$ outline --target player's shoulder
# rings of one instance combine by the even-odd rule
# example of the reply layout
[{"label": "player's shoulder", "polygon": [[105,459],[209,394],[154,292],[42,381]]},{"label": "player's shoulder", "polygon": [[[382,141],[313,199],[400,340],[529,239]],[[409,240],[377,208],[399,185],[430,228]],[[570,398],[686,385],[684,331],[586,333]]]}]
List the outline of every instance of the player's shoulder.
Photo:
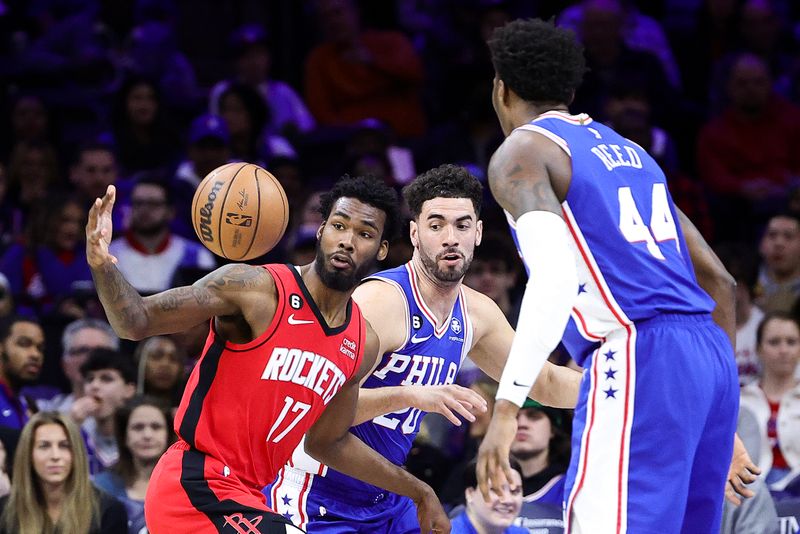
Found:
[{"label": "player's shoulder", "polygon": [[386,310],[397,310],[397,307],[406,303],[405,293],[401,286],[392,280],[385,278],[368,278],[359,285],[355,290],[353,294],[353,298],[359,305],[362,309],[367,308],[371,310],[377,309]]}]

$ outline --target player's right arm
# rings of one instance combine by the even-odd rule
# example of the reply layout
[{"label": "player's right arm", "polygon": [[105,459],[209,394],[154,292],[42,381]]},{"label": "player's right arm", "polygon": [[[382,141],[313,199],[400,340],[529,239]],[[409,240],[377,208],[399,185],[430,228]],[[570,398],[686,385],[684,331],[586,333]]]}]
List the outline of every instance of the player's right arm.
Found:
[{"label": "player's right arm", "polygon": [[347,475],[397,494],[407,496],[415,502],[422,533],[450,533],[450,523],[433,489],[400,467],[393,464],[350,432],[358,401],[360,380],[373,368],[378,351],[379,342],[372,328],[368,325],[362,363],[355,377],[348,381],[330,402],[319,418],[306,434],[305,451],[319,461]]},{"label": "player's right arm", "polygon": [[183,331],[215,316],[224,317],[242,315],[247,303],[255,298],[250,289],[257,288],[274,290],[274,280],[263,268],[235,264],[223,266],[190,286],[177,288],[143,298],[116,267],[116,258],[110,254],[108,248],[112,231],[111,215],[115,197],[115,186],[110,186],[102,199],[97,199],[90,210],[86,231],[87,260],[91,270],[97,292],[111,325],[120,337],[136,340],[155,335]]},{"label": "player's right arm", "polygon": [[[383,415],[411,408],[443,415],[455,425],[460,426],[461,421],[456,414],[460,415],[470,422],[475,420],[473,413],[486,411],[486,401],[473,390],[454,384],[436,386],[407,385],[360,389],[357,409],[353,424],[357,425]],[[408,308],[403,297],[398,288],[379,280],[371,280],[360,285],[355,291],[353,296],[364,316],[378,336],[380,346],[377,360],[362,381],[375,371],[383,354],[397,350],[404,344],[409,331]],[[400,316],[404,316],[406,320],[400,320]]]}]

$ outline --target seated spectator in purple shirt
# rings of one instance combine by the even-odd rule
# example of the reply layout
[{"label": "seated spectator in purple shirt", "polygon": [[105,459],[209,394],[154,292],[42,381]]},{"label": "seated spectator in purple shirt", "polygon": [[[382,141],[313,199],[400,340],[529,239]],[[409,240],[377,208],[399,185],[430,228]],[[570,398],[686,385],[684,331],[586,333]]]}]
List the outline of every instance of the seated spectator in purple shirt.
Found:
[{"label": "seated spectator in purple shirt", "polygon": [[314,129],[315,121],[307,107],[297,92],[284,82],[269,79],[271,65],[270,40],[266,32],[260,25],[248,24],[237,29],[230,37],[230,49],[235,73],[232,79],[220,81],[212,88],[209,98],[209,109],[211,113],[220,114],[220,102],[222,94],[234,83],[242,83],[254,89],[260,94],[270,111],[270,118],[265,128],[270,133],[291,136],[297,133],[305,133]]},{"label": "seated spectator in purple shirt", "polygon": [[21,429],[37,406],[30,405],[20,393],[23,386],[35,383],[39,376],[44,358],[44,333],[41,327],[35,320],[18,316],[11,316],[0,321],[0,426]]},{"label": "seated spectator in purple shirt", "polygon": [[40,314],[55,312],[77,319],[83,313],[73,308],[68,299],[73,293],[91,283],[91,276],[83,248],[83,229],[86,213],[78,199],[54,195],[38,205],[29,229],[28,243],[12,245],[0,260],[0,270],[6,275],[19,310]]}]

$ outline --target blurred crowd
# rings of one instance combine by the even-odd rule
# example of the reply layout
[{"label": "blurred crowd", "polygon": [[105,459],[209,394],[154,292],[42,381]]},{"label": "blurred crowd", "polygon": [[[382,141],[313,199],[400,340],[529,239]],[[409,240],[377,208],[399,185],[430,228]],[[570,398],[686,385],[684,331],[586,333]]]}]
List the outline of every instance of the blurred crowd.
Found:
[{"label": "blurred crowd", "polygon": [[[281,243],[255,262],[307,263],[314,258],[319,194],[343,174],[372,174],[399,188],[428,168],[444,163],[462,164],[485,182],[488,160],[503,138],[490,102],[493,71],[485,42],[494,28],[520,16],[550,18],[575,31],[584,46],[589,69],[571,107],[606,123],[650,152],[667,175],[672,196],[705,236],[738,283],[736,354],[742,388],[739,433],[763,474],[751,501],[726,511],[725,532],[767,532],[800,511],[800,189],[800,3],[792,0],[305,0],[230,0],[0,0],[0,444],[0,532],[43,531],[46,524],[61,524],[66,532],[117,532],[125,520],[131,533],[143,532],[143,498],[154,463],[174,438],[171,421],[190,369],[202,351],[209,325],[136,343],[116,338],[98,301],[84,253],[84,228],[89,204],[113,183],[117,189],[112,250],[125,277],[144,295],[191,282],[225,262],[200,245],[191,227],[190,208],[194,189],[209,171],[232,160],[259,163],[279,178],[290,202],[290,225]],[[484,502],[476,490],[473,459],[489,418],[456,428],[437,416],[427,417],[407,467],[438,489],[444,503],[476,524],[518,526],[531,532],[561,533],[560,494],[569,457],[570,413],[530,403],[520,412],[515,457],[523,491],[494,496],[503,506]],[[483,219],[487,231],[465,282],[492,297],[515,325],[524,275],[499,210],[487,191]],[[466,362],[458,380],[492,401],[497,386]],[[407,234],[392,244],[383,269],[408,261],[412,250]],[[567,354],[556,351],[553,362],[573,366]]]}]

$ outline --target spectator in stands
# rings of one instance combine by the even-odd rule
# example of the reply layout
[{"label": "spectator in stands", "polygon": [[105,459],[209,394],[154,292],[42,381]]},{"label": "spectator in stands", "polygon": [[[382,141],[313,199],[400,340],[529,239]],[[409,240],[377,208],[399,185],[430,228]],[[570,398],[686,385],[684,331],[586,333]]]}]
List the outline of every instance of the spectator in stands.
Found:
[{"label": "spectator in stands", "polygon": [[800,109],[773,92],[768,68],[762,59],[752,54],[745,53],[735,57],[726,84],[729,103],[721,115],[707,123],[701,131],[698,139],[697,160],[701,178],[715,197],[713,207],[719,230],[728,233],[717,237],[729,239],[750,239],[756,226],[764,221],[765,215],[785,203],[789,187],[800,175]]},{"label": "spectator in stands", "polygon": [[217,115],[205,114],[195,118],[189,129],[187,158],[178,165],[171,183],[170,189],[174,191],[176,216],[172,226],[176,232],[184,237],[194,238],[195,234],[192,225],[190,212],[194,193],[197,187],[205,176],[215,169],[231,161],[230,134],[223,118]]},{"label": "spectator in stands", "polygon": [[127,53],[123,59],[127,68],[135,75],[144,77],[156,81],[166,104],[173,108],[180,110],[194,109],[198,101],[199,92],[192,62],[179,50],[176,36],[176,28],[162,21],[150,20],[138,25],[131,32]]},{"label": "spectator in stands", "polygon": [[230,134],[230,143],[232,156],[237,159],[254,163],[258,163],[260,158],[260,150],[264,141],[263,133],[269,119],[269,110],[258,92],[249,86],[239,83],[230,84],[220,95],[219,100],[220,115],[224,120]]},{"label": "spectator in stands", "polygon": [[79,200],[84,207],[85,214],[93,202],[104,195],[108,186],[114,184],[117,190],[113,220],[115,233],[123,232],[127,225],[127,219],[130,214],[129,198],[130,194],[130,184],[125,181],[119,179],[117,160],[112,148],[108,143],[97,141],[88,141],[80,146],[76,151],[75,157],[70,170],[70,180],[74,187]]},{"label": "spectator in stands", "polygon": [[[114,433],[114,415],[117,409],[135,395],[135,370],[130,357],[114,350],[100,348],[93,350],[80,370],[83,377],[85,395],[92,402],[85,420],[75,420],[80,425],[85,437],[90,460],[91,473],[95,473],[108,468],[116,463],[119,457],[118,445]],[[75,416],[74,409],[71,415]]]},{"label": "spectator in stands", "polygon": [[112,112],[112,121],[114,144],[123,176],[129,176],[139,171],[149,170],[174,164],[177,155],[179,135],[172,127],[170,121],[166,118],[157,85],[148,79],[139,77],[130,77],[117,92]]},{"label": "spectator in stands", "polygon": [[518,254],[506,234],[492,233],[484,233],[480,246],[475,249],[475,254],[470,268],[465,277],[465,284],[474,289],[488,296],[497,303],[512,326],[516,325],[520,305],[519,298],[512,293],[517,280]]},{"label": "spectator in stands", "polygon": [[514,457],[509,459],[512,472],[512,482],[516,485],[513,491],[507,484],[500,488],[493,488],[490,502],[485,501],[477,485],[476,462],[471,462],[464,471],[464,481],[466,505],[464,511],[452,519],[451,528],[451,534],[471,534],[475,533],[508,534],[528,534],[528,528],[513,526],[522,506],[521,469]]},{"label": "spectator in stands", "polygon": [[760,57],[768,66],[776,83],[776,89],[785,89],[788,82],[787,75],[792,63],[792,57],[783,41],[786,36],[786,30],[776,10],[773,0],[746,0],[742,6],[739,19],[739,33],[743,49]]},{"label": "spectator in stands", "polygon": [[71,414],[75,420],[82,421],[88,416],[88,412],[95,403],[94,399],[86,398],[83,378],[80,371],[81,366],[85,363],[91,351],[98,348],[118,350],[120,341],[116,334],[106,321],[88,318],[74,321],[68,324],[65,328],[62,335],[62,350],[61,365],[63,372],[70,384],[70,393],[62,394],[46,402],[39,402],[42,409]]},{"label": "spectator in stands", "polygon": [[522,478],[523,495],[526,502],[536,502],[560,507],[564,497],[564,476],[569,460],[569,437],[564,432],[565,415],[562,410],[545,407],[531,399],[527,399],[517,417],[518,430],[511,447],[511,453],[520,462]]},{"label": "spectator in stands", "polygon": [[585,0],[582,4],[583,13],[578,35],[585,48],[588,69],[581,86],[576,93],[573,107],[586,112],[596,120],[606,120],[603,105],[613,85],[621,80],[643,89],[652,105],[656,121],[664,125],[670,118],[670,111],[674,109],[678,99],[668,80],[658,59],[650,53],[631,49],[625,43],[623,36],[624,13],[618,0]]},{"label": "spectator in stands", "polygon": [[306,102],[320,125],[341,126],[350,125],[367,118],[376,118],[387,122],[398,136],[405,138],[421,136],[427,127],[421,104],[420,95],[423,79],[423,66],[410,41],[402,33],[371,30],[362,30],[359,12],[353,0],[319,0],[315,5],[324,40],[309,53],[305,66],[305,80]]},{"label": "spectator in stands", "polygon": [[70,179],[80,197],[88,207],[95,199],[103,196],[108,186],[116,183],[118,174],[117,163],[114,153],[110,145],[100,142],[88,142],[77,149],[75,161],[70,170]]},{"label": "spectator in stands", "polygon": [[44,358],[45,335],[37,320],[19,316],[9,316],[0,321],[0,425],[20,430],[37,409],[36,405],[30,402],[20,393],[23,386],[35,384],[40,374]]},{"label": "spectator in stands", "polygon": [[[632,0],[619,0],[618,4],[622,14],[622,33],[625,44],[633,50],[645,52],[657,57],[672,86],[680,89],[680,72],[665,32],[660,23],[655,19],[641,12]],[[591,2],[579,2],[564,10],[558,17],[558,25],[573,30],[577,34],[582,26],[584,13],[587,7],[591,6]]]},{"label": "spectator in stands", "polygon": [[284,82],[269,79],[272,60],[270,41],[266,31],[258,24],[247,24],[234,31],[230,38],[230,48],[235,72],[233,79],[218,82],[212,89],[209,98],[209,112],[216,114],[220,113],[220,96],[234,83],[242,83],[254,89],[260,94],[268,108],[270,117],[266,126],[267,132],[286,136],[291,138],[298,133],[306,133],[314,129],[315,122],[305,104],[293,88]]},{"label": "spectator in stands", "polygon": [[10,115],[11,123],[10,138],[17,142],[41,142],[50,140],[50,123],[48,111],[41,98],[33,94],[20,94],[13,102]]},{"label": "spectator in stands", "polygon": [[137,393],[146,395],[160,402],[162,406],[170,408],[178,406],[185,386],[184,374],[186,363],[186,356],[183,348],[178,346],[173,338],[165,336],[155,336],[140,342],[134,355],[134,360],[138,365],[137,388]]},{"label": "spectator in stands", "polygon": [[120,502],[92,486],[90,481],[86,451],[77,428],[67,417],[56,412],[42,412],[35,415],[23,429],[14,460],[14,478],[10,494],[0,500],[0,530],[3,534],[22,533],[48,533],[52,532],[101,534],[125,532],[127,521],[125,509]]},{"label": "spectator in stands", "polygon": [[757,297],[756,302],[764,311],[781,310],[787,311],[792,309],[800,296],[800,215],[790,212],[783,212],[770,218],[760,244],[760,252],[763,262],[758,277],[755,293]]},{"label": "spectator in stands", "polygon": [[96,486],[121,502],[127,510],[129,534],[138,534],[145,528],[144,501],[152,472],[158,460],[173,440],[172,423],[171,417],[159,402],[145,397],[134,397],[116,411],[115,420],[116,438],[119,445],[119,460],[113,467],[94,476],[93,480]]},{"label": "spectator in stands", "polygon": [[14,310],[14,304],[12,296],[10,284],[7,277],[0,271],[0,320],[10,315]]},{"label": "spectator in stands", "polygon": [[15,146],[11,153],[9,165],[9,194],[25,209],[29,211],[52,190],[60,185],[59,166],[56,152],[51,145],[43,141],[20,141]]},{"label": "spectator in stands", "polygon": [[460,369],[457,381],[462,384],[470,383],[469,388],[479,394],[487,403],[487,411],[474,413],[475,420],[460,427],[454,427],[435,414],[427,416],[423,421],[423,427],[436,420],[438,426],[443,426],[452,433],[461,433],[463,426],[467,426],[464,438],[464,443],[457,456],[465,460],[453,467],[446,482],[440,489],[438,493],[442,502],[447,505],[459,505],[464,503],[464,489],[462,485],[466,471],[472,459],[476,457],[479,446],[484,437],[490,421],[498,386],[496,382],[478,370],[476,374],[480,373],[478,379],[464,378]]},{"label": "spectator in stands", "polygon": [[[797,421],[800,416],[800,381],[794,376],[800,359],[800,325],[797,318],[784,312],[771,312],[766,314],[757,331],[758,353],[762,363],[763,372],[760,380],[741,389],[741,411],[748,410],[756,417],[760,442],[759,455],[754,461],[766,476],[766,482],[770,484],[778,482],[793,470],[800,468],[800,426]],[[752,437],[743,435],[742,440],[746,442]]]},{"label": "spectator in stands", "polygon": [[728,272],[733,276],[736,282],[736,338],[735,351],[740,385],[746,385],[757,379],[761,373],[761,367],[757,352],[756,334],[757,328],[764,316],[763,311],[753,302],[755,285],[757,276],[757,260],[751,246],[743,243],[728,243],[715,246],[715,251]]},{"label": "spectator in stands", "polygon": [[78,289],[91,283],[91,276],[83,249],[83,227],[85,223],[86,212],[76,198],[52,193],[44,202],[40,202],[30,222],[28,243],[11,245],[0,260],[0,269],[9,280],[12,292],[19,309],[38,314],[45,314],[54,311],[77,319],[79,313],[67,299]]},{"label": "spectator in stands", "polygon": [[131,205],[132,209],[129,231],[123,236],[113,240],[109,248],[110,253],[120,260],[119,264],[124,275],[137,290],[143,293],[154,293],[168,289],[178,269],[183,268],[197,268],[211,271],[215,266],[215,260],[209,251],[198,243],[174,234],[170,231],[170,223],[174,216],[173,202],[168,188],[164,182],[151,178],[144,178],[135,185],[131,194]]}]

